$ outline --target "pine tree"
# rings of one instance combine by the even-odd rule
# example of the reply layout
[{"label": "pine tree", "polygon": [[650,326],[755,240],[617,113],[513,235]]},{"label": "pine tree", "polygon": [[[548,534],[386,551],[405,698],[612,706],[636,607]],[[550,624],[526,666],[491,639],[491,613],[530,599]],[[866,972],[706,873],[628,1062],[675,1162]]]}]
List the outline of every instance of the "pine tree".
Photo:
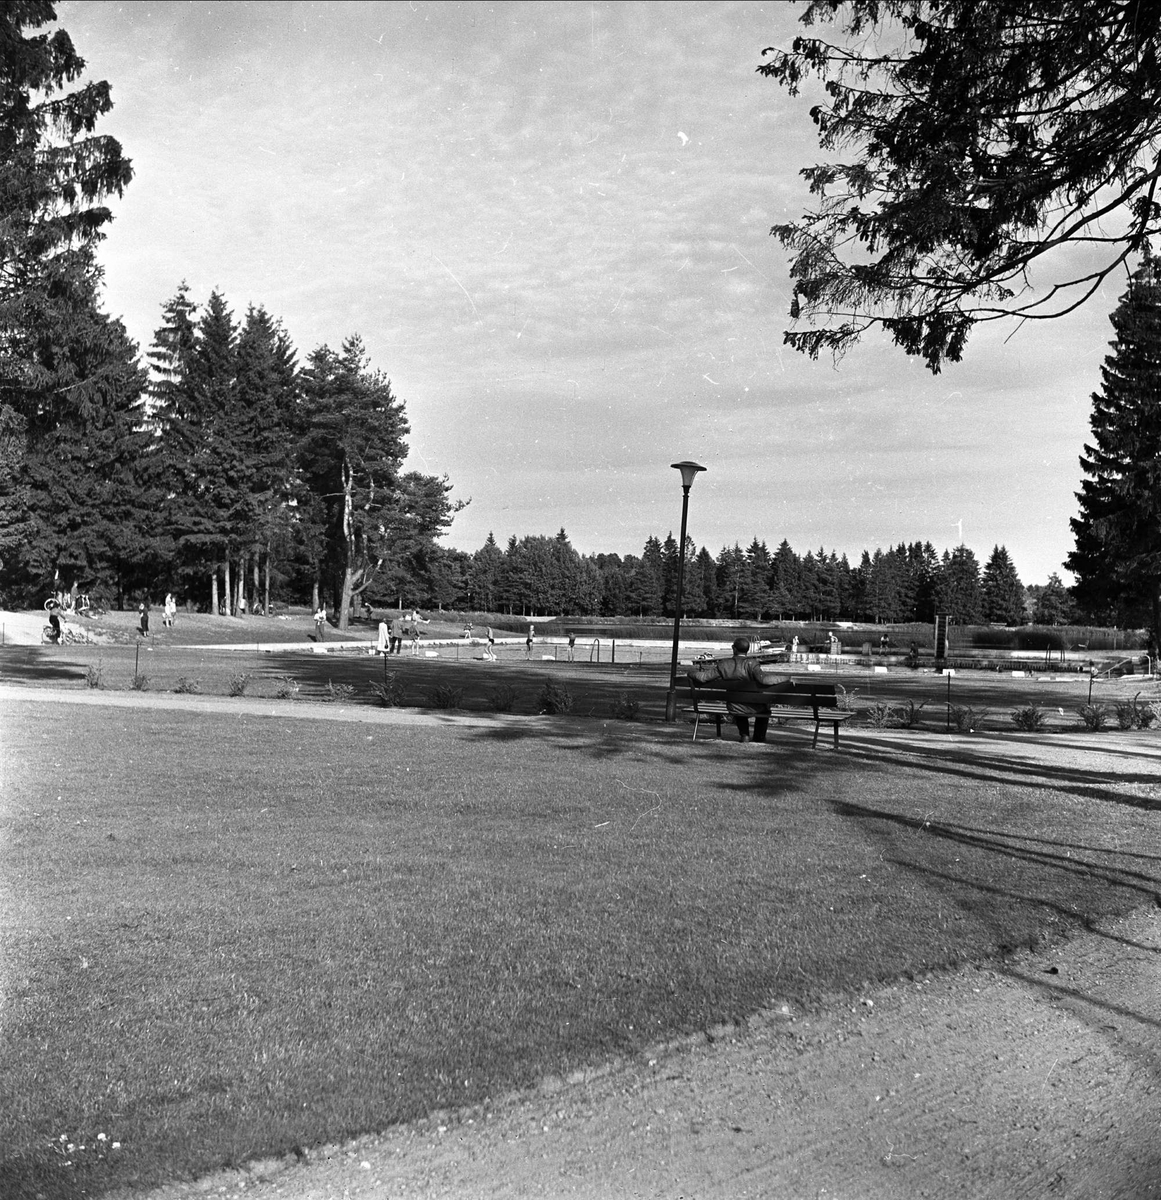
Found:
[{"label": "pine tree", "polygon": [[944,551],[936,587],[937,612],[947,614],[956,622],[962,624],[977,624],[983,620],[983,603],[978,562],[973,552],[962,544],[951,553]]},{"label": "pine tree", "polygon": [[311,354],[302,380],[309,427],[299,455],[306,481],[325,515],[327,546],[325,564],[341,630],[346,630],[352,605],[372,587],[395,587],[392,576],[415,575],[433,540],[445,532],[460,504],[452,503],[448,480],[399,470],[408,450],[405,439],[409,429],[402,400],[397,399],[386,376],[371,367],[359,337],[347,338],[339,355],[324,345]]},{"label": "pine tree", "polygon": [[1073,619],[1075,604],[1057,573],[1051,573],[1048,582],[1039,592],[1033,613],[1033,621],[1038,624],[1056,625],[1067,624]]},{"label": "pine tree", "polygon": [[995,546],[983,573],[982,580],[983,611],[985,620],[1010,625],[1020,625],[1026,621],[1025,602],[1025,590],[1005,547]]},{"label": "pine tree", "polygon": [[1077,578],[1075,593],[1080,604],[1094,612],[1110,614],[1117,621],[1144,620],[1150,623],[1153,650],[1161,644],[1161,279],[1157,260],[1147,252],[1110,319],[1116,333],[1101,369],[1101,389],[1092,396],[1092,444],[1086,444],[1080,462],[1085,477],[1078,492],[1079,516],[1071,521],[1076,545],[1065,563]]},{"label": "pine tree", "polygon": [[766,544],[755,537],[746,551],[739,600],[739,614],[759,621],[770,608],[771,597],[768,581],[772,565],[771,557]]},{"label": "pine tree", "polygon": [[503,553],[499,548],[491,531],[490,531],[483,546],[475,552],[471,569],[469,573],[468,583],[473,603],[478,610],[488,612],[496,610],[498,602],[498,586],[503,564]]}]

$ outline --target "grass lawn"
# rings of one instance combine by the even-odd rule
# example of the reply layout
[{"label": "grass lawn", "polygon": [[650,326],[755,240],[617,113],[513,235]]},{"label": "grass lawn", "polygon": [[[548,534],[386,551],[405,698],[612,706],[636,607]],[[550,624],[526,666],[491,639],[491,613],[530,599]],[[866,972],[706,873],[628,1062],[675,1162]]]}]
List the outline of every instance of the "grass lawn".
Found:
[{"label": "grass lawn", "polygon": [[[0,1196],[62,1198],[148,1184],[364,1132],[439,1109],[487,1102],[508,1089],[738,1018],[775,1001],[810,1007],[873,980],[903,976],[1020,947],[1097,915],[1123,912],[1157,895],[1155,733],[1118,734],[1117,749],[1067,769],[1046,768],[1013,736],[954,741],[844,731],[845,751],[812,753],[800,731],[782,732],[765,748],[688,738],[688,729],[581,720],[418,727],[83,706],[30,700],[5,700],[0,832]],[[46,672],[74,662],[63,650],[38,661]],[[121,1148],[93,1154],[98,1133]]]}]

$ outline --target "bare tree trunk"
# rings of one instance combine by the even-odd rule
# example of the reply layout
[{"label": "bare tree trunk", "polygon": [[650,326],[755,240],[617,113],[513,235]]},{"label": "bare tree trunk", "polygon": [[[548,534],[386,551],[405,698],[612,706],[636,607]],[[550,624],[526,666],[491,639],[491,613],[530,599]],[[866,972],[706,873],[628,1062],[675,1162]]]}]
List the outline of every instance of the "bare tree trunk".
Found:
[{"label": "bare tree trunk", "polygon": [[224,587],[225,615],[229,616],[233,616],[233,602],[234,598],[232,585],[231,566],[228,554],[223,564],[224,576]]},{"label": "bare tree trunk", "polygon": [[261,594],[260,581],[260,567],[259,563],[260,555],[259,548],[255,547],[252,557],[252,588],[250,609],[253,616],[260,608],[259,599]]},{"label": "bare tree trunk", "polygon": [[266,553],[264,567],[264,589],[263,612],[265,616],[270,617],[270,584],[271,562],[271,550],[269,542],[266,547]]},{"label": "bare tree trunk", "polygon": [[212,615],[218,615],[219,607],[218,569],[216,564],[212,567],[211,574],[211,611]]},{"label": "bare tree trunk", "polygon": [[317,575],[312,584],[312,612],[317,612],[320,602],[320,587]]}]

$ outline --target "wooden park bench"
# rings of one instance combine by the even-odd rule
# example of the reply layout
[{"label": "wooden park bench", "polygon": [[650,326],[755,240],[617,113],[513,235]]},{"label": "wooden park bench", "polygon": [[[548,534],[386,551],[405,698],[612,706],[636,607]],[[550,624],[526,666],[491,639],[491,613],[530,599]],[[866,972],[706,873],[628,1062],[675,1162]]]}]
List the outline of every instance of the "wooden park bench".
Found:
[{"label": "wooden park bench", "polygon": [[[838,709],[838,699],[835,686],[811,682],[803,683],[791,679],[768,687],[729,691],[729,700],[736,704],[770,706],[770,721],[814,721],[812,748],[816,749],[821,725],[828,724],[832,726],[835,749],[839,747],[839,726],[856,714],[852,710]],[[715,721],[717,737],[721,738],[722,720],[732,720],[734,715],[729,711],[723,682],[717,681],[700,684],[689,681],[690,706],[687,710],[694,725],[693,736],[695,741],[702,718]],[[752,721],[756,714],[748,714]]]}]

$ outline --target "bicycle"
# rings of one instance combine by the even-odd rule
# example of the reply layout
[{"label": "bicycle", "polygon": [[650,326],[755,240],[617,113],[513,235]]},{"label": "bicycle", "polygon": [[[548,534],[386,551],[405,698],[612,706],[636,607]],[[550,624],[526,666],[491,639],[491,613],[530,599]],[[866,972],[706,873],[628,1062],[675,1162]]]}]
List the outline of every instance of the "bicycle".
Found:
[{"label": "bicycle", "polygon": [[42,628],[42,644],[55,645],[78,645],[87,643],[87,637],[81,632],[74,630],[66,625],[61,626],[59,633],[50,623]]}]

